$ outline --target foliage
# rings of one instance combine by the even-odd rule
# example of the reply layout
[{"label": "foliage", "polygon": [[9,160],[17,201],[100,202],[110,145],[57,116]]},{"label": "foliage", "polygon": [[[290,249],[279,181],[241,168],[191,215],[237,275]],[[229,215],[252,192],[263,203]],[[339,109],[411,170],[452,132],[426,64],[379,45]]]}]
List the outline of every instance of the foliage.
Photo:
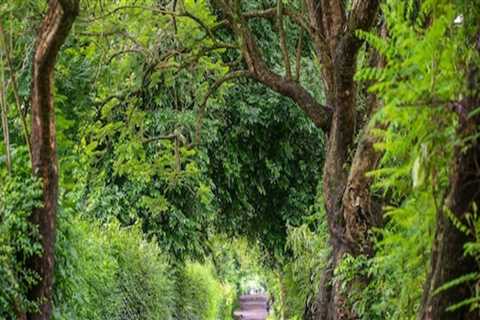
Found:
[{"label": "foliage", "polygon": [[253,240],[259,240],[272,261],[283,253],[287,236],[287,225],[299,225],[313,203],[322,165],[323,140],[321,134],[291,102],[252,82],[245,82],[225,95],[225,104],[212,107],[212,121],[216,123],[214,135],[207,146],[209,159],[209,175],[213,181],[215,198],[221,213],[216,221],[221,230],[225,230],[232,235],[245,235]]},{"label": "foliage", "polygon": [[[454,286],[461,286],[465,285],[474,286],[474,295],[468,299],[449,306],[449,310],[455,310],[459,308],[467,306],[474,310],[480,309],[480,291],[478,288],[478,284],[480,280],[480,272],[473,272],[451,281],[443,285],[436,290],[439,292]],[[471,213],[469,221],[468,230],[472,232],[474,241],[465,244],[465,254],[473,256],[479,265],[478,267],[480,270],[480,219],[478,215],[478,208],[474,208],[473,212]]]},{"label": "foliage", "polygon": [[[219,79],[245,67],[239,48],[221,13],[207,0],[176,1],[176,11],[165,1],[148,0],[86,1],[82,1],[81,14],[56,63],[54,95],[60,176],[60,188],[54,293],[55,319],[157,319],[210,320],[231,319],[238,298],[252,282],[267,288],[276,303],[271,318],[301,319],[306,305],[314,299],[330,253],[320,185],[326,138],[290,100],[272,92],[252,79],[234,79],[216,87]],[[456,136],[458,102],[468,95],[464,81],[469,64],[480,65],[472,35],[478,33],[479,7],[473,0],[385,1],[379,23],[385,23],[386,35],[358,32],[357,37],[367,41],[364,52],[376,49],[386,64],[381,68],[367,67],[368,54],[359,54],[356,83],[378,97],[380,107],[371,120],[372,133],[378,138],[377,150],[383,154],[377,169],[368,174],[375,180],[371,191],[384,201],[385,225],[371,233],[375,244],[375,256],[346,256],[333,273],[360,319],[414,319],[418,310],[429,263],[436,214],[443,204],[455,148],[469,143]],[[48,3],[37,0],[14,0],[0,3],[0,19],[7,38],[0,43],[1,88],[5,95],[10,146],[0,146],[0,318],[14,318],[22,310],[36,307],[25,298],[26,290],[37,278],[26,270],[26,262],[31,255],[41,253],[37,231],[27,220],[33,207],[39,204],[39,184],[31,176],[22,119],[30,126],[29,104],[32,56],[36,33]],[[314,56],[309,37],[302,38],[304,49],[294,53],[302,32],[291,17],[284,17],[285,41],[293,64],[299,62],[303,71],[299,80],[318,102],[324,101],[324,88],[318,76],[323,68]],[[271,17],[247,21],[268,68],[282,75],[284,67],[278,25]],[[442,285],[438,291],[461,285],[476,286],[477,295],[450,307],[480,308],[479,273],[474,272]],[[453,219],[453,224],[478,239],[465,245],[465,252],[480,261],[479,219],[475,208],[469,215],[468,227]],[[275,2],[243,0],[240,7],[245,11],[264,10]],[[358,120],[365,121],[369,101],[362,90],[358,90]],[[7,147],[13,152],[13,171],[8,175],[3,158]],[[302,1],[283,1],[289,10],[303,11]],[[6,44],[10,50],[12,66],[7,63]],[[352,9],[355,1],[344,1],[345,8]],[[217,32],[214,40],[208,28]],[[13,92],[15,79],[19,92]]]},{"label": "foliage", "polygon": [[213,271],[211,266],[197,263],[188,262],[180,275],[178,286],[179,297],[178,302],[178,308],[176,317],[179,319],[192,320],[216,320],[219,314],[223,297],[222,286],[214,276]]},{"label": "foliage", "polygon": [[245,286],[245,281],[262,275],[265,270],[262,264],[262,255],[258,246],[244,238],[239,238],[231,239],[225,235],[217,234],[210,239],[210,258],[213,264],[217,278],[233,286],[236,294],[245,292],[247,288]]},{"label": "foliage", "polygon": [[170,266],[165,255],[155,242],[148,242],[144,240],[139,227],[135,226],[128,229],[122,228],[115,221],[103,226],[80,217],[73,217],[68,220],[62,219],[57,245],[57,256],[55,294],[55,319],[171,319],[174,309],[174,285],[171,275]]},{"label": "foliage", "polygon": [[[81,14],[56,63],[54,99],[56,112],[61,197],[57,238],[55,293],[57,318],[99,319],[137,314],[154,318],[145,297],[135,294],[139,287],[153,299],[165,288],[163,262],[144,252],[139,227],[146,238],[158,244],[163,252],[152,247],[152,253],[175,261],[175,270],[183,261],[211,255],[208,246],[218,229],[230,235],[249,236],[235,242],[239,247],[217,248],[217,255],[231,256],[217,259],[229,265],[215,264],[215,274],[221,283],[221,291],[230,298],[220,301],[225,317],[230,317],[235,297],[244,288],[247,278],[259,277],[273,283],[261,261],[282,256],[287,232],[286,224],[298,225],[313,201],[321,167],[323,142],[320,133],[290,102],[251,81],[241,82],[237,86],[227,83],[214,92],[206,104],[208,112],[202,128],[200,145],[192,145],[197,128],[199,109],[214,81],[232,70],[228,64],[237,59],[238,52],[212,40],[201,25],[187,16],[176,17],[137,7],[130,1],[82,1]],[[7,78],[17,77],[22,110],[28,123],[31,57],[38,25],[46,7],[46,3],[31,0],[10,2],[0,5],[13,60],[13,70],[5,69]],[[218,23],[216,14],[207,1],[183,1],[178,8],[178,12],[189,12],[210,28]],[[267,44],[278,36],[268,23],[255,23],[255,32],[266,36],[262,45],[269,53],[269,63],[279,63],[282,57]],[[9,119],[13,146],[24,144],[19,113],[10,107]],[[134,302],[141,298],[148,306],[141,311],[124,304],[125,299]],[[307,79],[316,95],[323,95],[311,72]],[[12,107],[15,103],[14,92],[8,89],[7,101]],[[159,313],[166,305],[172,311],[169,303],[157,301]],[[157,1],[143,1],[142,6],[157,6]],[[258,252],[259,242],[267,255]],[[224,33],[225,43],[231,40],[228,33]],[[318,68],[307,61],[305,68]],[[297,36],[297,27],[288,31]],[[152,276],[157,267],[159,279]],[[139,280],[139,271],[147,275]]]},{"label": "foliage", "polygon": [[[471,58],[471,52],[465,39],[465,34],[469,24],[458,25],[455,21],[458,16],[466,17],[465,7],[445,1],[425,1],[413,19],[411,2],[402,3],[388,0],[383,9],[389,33],[387,40],[371,34],[360,34],[385,57],[386,65],[383,69],[364,68],[357,73],[357,80],[375,80],[370,89],[382,100],[383,106],[372,120],[384,125],[374,132],[381,140],[376,146],[383,154],[379,168],[370,174],[376,179],[374,189],[388,198],[392,205],[385,209],[386,226],[376,233],[376,256],[370,259],[362,256],[356,258],[347,257],[335,272],[336,276],[348,285],[344,288],[350,290],[349,296],[355,310],[364,319],[415,319],[421,299],[422,289],[429,263],[436,213],[442,202],[447,187],[454,146],[461,142],[455,136],[456,120],[455,113],[448,109],[449,101],[458,101],[466,93],[464,85],[458,78],[464,78],[466,62]],[[369,279],[367,286],[352,283],[354,273]]]},{"label": "foliage", "polygon": [[321,188],[319,188],[313,214],[305,219],[304,223],[297,227],[289,227],[287,242],[287,248],[291,253],[291,258],[287,259],[285,264],[282,269],[283,273],[283,284],[285,287],[285,299],[283,308],[288,319],[302,319],[307,301],[314,299],[319,288],[318,284],[320,283],[322,273],[326,265],[330,251],[328,247],[328,236],[323,203]]},{"label": "foliage", "polygon": [[0,169],[0,214],[0,281],[2,289],[0,293],[0,318],[16,317],[20,310],[35,308],[35,305],[25,299],[25,293],[29,286],[37,281],[37,277],[25,268],[28,258],[34,255],[41,254],[41,247],[38,241],[38,231],[28,220],[31,210],[40,203],[40,184],[29,174],[26,152],[25,148],[18,148],[13,154],[13,172],[10,176],[4,168]]}]

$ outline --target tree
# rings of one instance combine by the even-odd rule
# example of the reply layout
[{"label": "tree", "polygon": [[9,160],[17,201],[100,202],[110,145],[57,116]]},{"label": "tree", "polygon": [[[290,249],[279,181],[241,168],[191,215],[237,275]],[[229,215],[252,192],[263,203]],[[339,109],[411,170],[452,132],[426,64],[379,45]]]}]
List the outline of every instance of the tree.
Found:
[{"label": "tree", "polygon": [[42,179],[43,191],[43,206],[33,210],[31,217],[31,222],[38,227],[41,238],[41,243],[43,250],[42,255],[31,257],[28,264],[30,269],[37,273],[39,279],[30,289],[28,295],[30,299],[36,301],[39,305],[39,310],[29,311],[27,315],[28,319],[50,319],[52,312],[52,292],[54,261],[55,227],[58,193],[58,169],[56,157],[56,144],[55,121],[53,94],[53,79],[55,63],[58,53],[68,34],[79,11],[79,0],[49,0],[47,14],[44,19],[36,40],[36,47],[33,59],[32,90],[31,95],[32,117],[32,164],[33,174]]},{"label": "tree", "polygon": [[[379,0],[353,1],[348,7],[340,0],[320,1],[308,0],[304,2],[304,12],[300,13],[283,6],[279,0],[276,7],[253,11],[245,11],[241,1],[215,0],[215,4],[225,19],[225,24],[232,30],[247,68],[248,75],[275,91],[292,99],[327,136],[326,160],[323,172],[323,186],[332,252],[331,259],[323,277],[317,303],[316,319],[354,319],[355,315],[347,305],[345,294],[341,291],[341,283],[333,278],[333,271],[346,254],[357,255],[363,254],[371,255],[373,251],[368,231],[381,221],[381,212],[378,205],[374,203],[368,190],[371,181],[364,174],[373,169],[379,156],[373,149],[373,140],[369,138],[367,129],[362,130],[363,135],[358,146],[355,141],[358,106],[355,100],[357,94],[354,79],[357,61],[357,55],[363,42],[356,34],[359,30],[368,31],[376,20]],[[327,105],[321,105],[292,75],[288,48],[283,23],[283,17],[288,17],[309,34],[318,60],[321,65],[321,76],[324,86]],[[257,43],[257,39],[249,27],[249,19],[264,18],[277,20],[281,50],[284,63],[285,75],[279,74],[268,66]],[[363,116],[368,119],[373,109],[371,105]],[[297,73],[300,68],[297,62]]]}]

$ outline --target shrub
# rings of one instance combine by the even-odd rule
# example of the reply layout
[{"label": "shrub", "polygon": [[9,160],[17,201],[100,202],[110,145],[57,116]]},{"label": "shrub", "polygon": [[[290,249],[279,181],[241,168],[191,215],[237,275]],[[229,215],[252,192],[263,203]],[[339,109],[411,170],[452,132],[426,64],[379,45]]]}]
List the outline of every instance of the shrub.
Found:
[{"label": "shrub", "polygon": [[55,286],[54,290],[55,296],[55,302],[54,319],[107,319],[117,311],[119,306],[118,287],[116,277],[119,268],[117,260],[113,257],[109,243],[101,227],[77,217],[69,220],[61,219],[57,236]]},{"label": "shrub", "polygon": [[315,299],[320,281],[330,253],[328,246],[328,237],[327,226],[324,209],[323,196],[320,186],[318,192],[311,216],[307,217],[302,225],[288,228],[288,233],[286,247],[290,254],[287,261],[283,266],[282,274],[279,278],[278,299],[281,305],[276,308],[283,308],[283,312],[288,319],[298,319],[302,318],[305,311],[306,302]]},{"label": "shrub", "polygon": [[[35,306],[24,297],[29,284],[36,282],[37,277],[25,268],[25,261],[33,255],[41,253],[41,247],[37,240],[39,231],[28,222],[28,218],[34,207],[39,204],[41,193],[41,188],[37,180],[32,177],[25,150],[15,149],[13,155],[13,170],[10,176],[3,167],[0,167],[0,291],[0,319],[15,319],[21,310],[31,309]],[[3,160],[0,156],[0,166]]]},{"label": "shrub", "polygon": [[234,307],[237,301],[237,294],[235,289],[232,285],[228,284],[223,284],[222,287],[222,294],[223,298],[222,299],[219,307],[219,311],[217,317],[218,320],[231,320],[233,315]]},{"label": "shrub", "polygon": [[57,246],[57,255],[55,293],[55,319],[160,319],[165,320],[172,319],[172,312],[174,308],[174,284],[169,273],[169,266],[165,256],[155,242],[144,240],[140,229],[136,226],[129,228],[121,228],[115,221],[104,226],[90,222],[80,217],[75,217],[69,221],[61,220]]},{"label": "shrub", "polygon": [[202,265],[198,263],[187,262],[179,277],[178,290],[179,297],[178,302],[177,318],[184,320],[216,320],[219,315],[222,299],[222,287],[213,274],[211,265]]},{"label": "shrub", "polygon": [[118,232],[120,229],[118,225],[114,225],[109,228],[107,237],[112,241],[112,245],[113,253],[117,260],[119,267],[117,274],[118,287],[121,299],[121,303],[119,311],[117,315],[117,319],[124,319],[167,320],[172,318],[174,307],[174,284],[173,279],[170,273],[170,267],[156,242],[152,241],[148,242],[143,240],[140,228],[136,227],[128,231]]}]

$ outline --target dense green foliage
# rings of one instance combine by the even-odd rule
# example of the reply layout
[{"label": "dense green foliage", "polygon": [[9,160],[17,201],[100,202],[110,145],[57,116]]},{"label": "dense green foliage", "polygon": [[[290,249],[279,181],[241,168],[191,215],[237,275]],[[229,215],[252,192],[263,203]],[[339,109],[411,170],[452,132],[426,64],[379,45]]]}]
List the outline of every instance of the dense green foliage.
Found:
[{"label": "dense green foliage", "polygon": [[26,155],[20,149],[15,158],[14,166],[18,169],[13,177],[8,176],[6,170],[0,170],[0,177],[4,183],[0,188],[0,281],[2,288],[0,295],[0,317],[16,314],[20,306],[24,305],[29,308],[34,307],[24,297],[28,285],[37,279],[35,275],[25,269],[25,261],[34,254],[41,252],[41,248],[38,243],[38,231],[27,221],[33,207],[38,205],[40,195],[38,182],[33,179],[28,170],[29,166],[24,162]]},{"label": "dense green foliage", "polygon": [[[376,80],[370,90],[378,95],[384,105],[372,121],[383,125],[378,126],[374,130],[381,140],[376,146],[383,154],[379,168],[371,173],[375,178],[374,190],[388,196],[390,205],[385,208],[386,227],[376,233],[377,254],[371,260],[363,257],[347,259],[336,274],[349,282],[357,272],[372,279],[368,286],[350,294],[355,310],[365,319],[415,319],[421,302],[422,292],[428,270],[437,211],[440,207],[447,191],[452,168],[454,146],[467,143],[456,136],[457,118],[453,112],[445,112],[444,104],[449,101],[455,101],[468,94],[465,82],[458,80],[466,78],[467,66],[479,58],[471,46],[472,22],[480,14],[473,3],[452,4],[448,1],[425,1],[421,8],[409,7],[395,1],[388,1],[383,10],[390,35],[388,39],[383,39],[371,34],[361,34],[386,58],[386,67],[381,69],[364,68],[357,74],[358,80]],[[418,18],[412,18],[416,9]],[[472,308],[479,307],[474,301]],[[427,28],[418,27],[428,24]]]},{"label": "dense green foliage", "polygon": [[129,229],[120,229],[118,223],[111,223],[101,226],[88,222],[81,218],[76,217],[68,221],[61,221],[57,253],[56,300],[56,318],[61,319],[170,319],[174,309],[174,284],[171,276],[170,265],[156,243],[144,241],[137,225]]},{"label": "dense green foliage", "polygon": [[[251,81],[242,81],[237,88],[227,83],[212,95],[207,105],[210,110],[201,133],[201,144],[195,148],[190,145],[196,133],[197,111],[213,79],[229,70],[217,59],[231,59],[230,54],[224,50],[210,51],[207,59],[194,56],[212,44],[209,40],[191,41],[203,34],[196,23],[184,18],[178,19],[176,33],[171,27],[171,18],[140,9],[130,9],[128,15],[112,15],[90,24],[79,22],[63,49],[56,66],[55,97],[61,185],[61,195],[57,239],[55,286],[55,319],[166,319],[173,317],[184,319],[230,319],[238,293],[247,291],[249,279],[273,284],[276,280],[260,263],[280,258],[287,236],[287,226],[300,224],[314,200],[322,159],[322,135],[290,101]],[[2,167],[2,178],[12,182],[4,185],[2,201],[2,280],[10,289],[2,293],[2,309],[7,317],[25,306],[23,281],[24,262],[16,260],[18,250],[26,250],[25,255],[40,251],[36,244],[29,244],[31,233],[26,219],[35,202],[26,202],[26,194],[36,195],[25,182],[30,178],[19,116],[16,112],[14,92],[8,89],[11,146],[15,170],[11,179]],[[2,17],[8,17],[4,26],[15,69],[2,65],[7,78],[13,74],[17,77],[21,101],[28,107],[31,59],[38,19],[21,20],[22,14],[42,15],[46,5],[32,1],[2,5]],[[172,64],[196,64],[180,71],[157,69],[158,49],[168,51],[174,43],[191,51],[172,60]],[[183,4],[209,25],[216,20],[206,3],[190,1]],[[105,12],[120,4],[86,2],[82,5],[83,15]],[[231,236],[248,236],[234,246],[222,246],[228,238],[215,236],[218,230]],[[131,47],[133,37],[144,51],[139,54],[116,54]],[[149,37],[158,28],[163,29],[168,40]],[[260,23],[259,30],[268,31],[274,38],[274,31]],[[202,265],[188,260],[202,258]]]},{"label": "dense green foliage", "polygon": [[317,196],[316,202],[313,208],[314,213],[301,225],[297,227],[290,227],[287,240],[287,247],[291,252],[291,258],[287,259],[283,268],[283,284],[285,292],[285,299],[284,304],[286,319],[302,319],[305,311],[305,306],[307,302],[315,299],[319,284],[321,280],[322,272],[326,266],[328,259],[329,250],[328,245],[327,228],[325,218],[321,189]]},{"label": "dense green foliage", "polygon": [[179,311],[176,315],[178,319],[182,319],[193,320],[198,319],[215,320],[217,318],[222,297],[222,289],[213,276],[210,266],[206,266],[195,263],[188,263],[182,273],[180,283]]},{"label": "dense green foliage", "polygon": [[[242,44],[226,26],[223,13],[208,0],[180,0],[175,10],[156,0],[85,1],[81,2],[81,13],[56,62],[54,94],[60,179],[57,217],[54,286],[54,319],[126,319],[232,320],[239,296],[255,286],[265,288],[275,304],[269,318],[300,320],[315,301],[334,246],[328,231],[336,221],[327,221],[321,174],[329,138],[287,97],[268,89],[253,77],[235,77],[219,84],[220,79],[245,67]],[[374,170],[366,174],[374,179],[369,189],[382,206],[383,225],[367,232],[374,246],[373,255],[347,255],[333,272],[358,320],[409,320],[418,318],[431,261],[438,214],[444,210],[453,224],[473,240],[464,245],[464,253],[480,261],[480,222],[475,204],[470,207],[465,224],[445,210],[445,198],[450,189],[455,161],[479,136],[459,137],[459,124],[479,113],[465,114],[460,103],[473,94],[466,84],[473,66],[480,66],[479,35],[480,7],[474,1],[448,0],[403,1],[384,0],[378,18],[378,25],[370,32],[359,32],[355,35],[365,42],[357,60],[357,121],[355,147],[365,132],[376,138],[375,149],[381,156]],[[14,319],[39,304],[26,298],[27,290],[40,279],[27,268],[29,258],[42,253],[38,229],[29,219],[33,208],[41,206],[41,182],[34,179],[24,132],[30,130],[32,54],[38,29],[48,4],[38,0],[15,0],[0,4],[0,99],[2,122],[0,157],[0,319]],[[262,10],[267,19],[256,18],[247,21],[268,66],[283,76],[281,40],[290,48],[291,64],[303,70],[298,82],[319,102],[325,101],[325,82],[320,80],[323,67],[315,57],[312,41],[292,17],[285,19],[285,39],[281,39],[275,20]],[[461,308],[480,309],[479,270],[444,284],[437,292],[458,286],[472,288],[473,297],[449,306],[453,310]],[[240,9],[247,11],[267,9],[277,2],[244,0]],[[301,1],[282,1],[283,5],[301,14],[306,13]],[[356,1],[343,1],[349,9]],[[372,56],[383,62],[373,66]],[[208,34],[218,30],[218,40]],[[365,130],[359,130],[363,122],[369,122]],[[11,169],[6,155],[12,158]]]},{"label": "dense green foliage", "polygon": [[309,213],[309,205],[313,204],[317,185],[321,169],[323,143],[320,133],[288,100],[271,93],[263,87],[249,82],[228,94],[225,98],[226,106],[212,110],[212,120],[218,122],[215,139],[207,146],[210,161],[209,172],[215,186],[214,193],[221,212],[217,220],[220,228],[234,234],[246,235],[253,239],[257,239],[270,255],[281,254],[285,245],[288,225],[300,226],[305,215]]}]

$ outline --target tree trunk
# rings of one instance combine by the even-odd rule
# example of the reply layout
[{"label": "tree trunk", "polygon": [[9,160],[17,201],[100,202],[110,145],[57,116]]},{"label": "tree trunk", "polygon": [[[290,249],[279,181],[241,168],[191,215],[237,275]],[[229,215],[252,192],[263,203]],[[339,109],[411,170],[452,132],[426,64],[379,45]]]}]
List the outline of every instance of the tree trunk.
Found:
[{"label": "tree trunk", "polygon": [[59,51],[66,38],[79,11],[79,0],[50,0],[48,4],[48,12],[39,31],[36,42],[36,48],[33,59],[32,92],[31,96],[32,114],[32,162],[33,174],[42,179],[43,193],[42,200],[44,206],[34,209],[30,218],[31,222],[38,227],[42,249],[42,254],[29,259],[27,266],[39,276],[39,280],[29,289],[28,298],[38,303],[38,310],[27,312],[27,318],[34,320],[43,320],[50,319],[52,312],[52,291],[54,263],[55,228],[58,191],[58,170],[56,156],[55,120],[52,87],[55,62]]},{"label": "tree trunk", "polygon": [[[370,192],[370,186],[373,180],[365,175],[370,171],[375,169],[381,154],[373,149],[377,139],[371,134],[369,121],[360,132],[360,140],[358,144],[354,143],[356,121],[356,91],[354,79],[356,60],[356,56],[361,43],[352,35],[347,34],[337,44],[333,73],[335,91],[326,94],[334,96],[334,112],[332,124],[328,139],[326,159],[323,176],[325,202],[332,250],[329,266],[324,272],[317,303],[318,307],[314,319],[319,320],[331,320],[358,319],[348,302],[346,294],[341,288],[343,284],[334,278],[334,271],[346,255],[358,256],[363,255],[370,257],[374,255],[373,244],[370,238],[370,232],[372,228],[382,225],[382,212],[380,202],[373,198]],[[369,97],[370,113],[374,112],[378,106],[375,97]],[[357,278],[355,282],[366,285],[369,280]],[[382,63],[377,57],[375,64],[378,68]]]},{"label": "tree trunk", "polygon": [[[437,223],[435,236],[432,248],[431,270],[426,282],[419,320],[459,320],[480,319],[479,311],[469,313],[468,306],[452,311],[447,311],[448,307],[472,297],[475,293],[475,284],[464,283],[436,292],[441,286],[466,274],[479,272],[479,267],[473,256],[464,255],[464,244],[475,241],[474,235],[468,232],[468,214],[474,212],[474,206],[480,206],[480,140],[476,138],[466,146],[460,146],[456,148],[455,153],[456,157],[450,178],[450,185],[444,208],[440,209],[437,215]],[[480,123],[480,116],[476,115],[471,118],[468,114],[480,106],[480,94],[479,90],[480,78],[480,71],[478,66],[473,66],[468,73],[467,85],[471,95],[464,100],[456,104],[460,124],[457,133],[460,138],[464,139],[476,136]],[[480,35],[477,35],[476,44],[480,52]],[[459,224],[467,227],[463,231],[458,228]]]},{"label": "tree trunk", "polygon": [[[330,187],[329,191],[325,191],[325,196],[333,190],[334,196],[330,196],[330,205],[327,205],[327,210],[331,210],[328,216],[331,241],[332,253],[329,263],[322,276],[322,281],[316,303],[316,310],[313,319],[323,320],[338,319],[356,319],[356,315],[351,310],[341,289],[342,284],[333,278],[334,270],[347,253],[353,256],[364,255],[371,258],[374,253],[373,244],[370,238],[371,228],[383,225],[381,203],[378,199],[374,199],[370,192],[371,178],[365,174],[375,169],[381,156],[374,148],[377,139],[371,133],[369,125],[363,129],[361,139],[356,149],[348,174],[345,184],[337,186],[324,185],[324,188]],[[366,285],[367,279],[356,279],[357,283]],[[324,175],[324,183],[330,183],[329,174]],[[337,191],[340,197],[336,196]]]}]

